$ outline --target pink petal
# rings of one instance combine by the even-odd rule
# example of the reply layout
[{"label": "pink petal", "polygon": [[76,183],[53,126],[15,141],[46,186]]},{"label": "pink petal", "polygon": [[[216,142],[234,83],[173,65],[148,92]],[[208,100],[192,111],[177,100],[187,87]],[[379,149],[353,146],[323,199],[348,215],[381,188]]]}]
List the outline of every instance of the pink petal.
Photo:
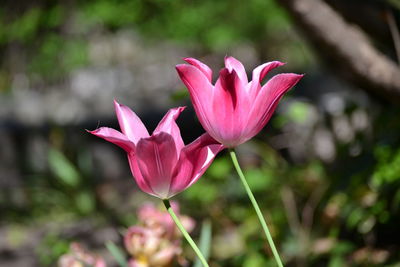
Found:
[{"label": "pink petal", "polygon": [[258,95],[254,104],[253,108],[250,113],[250,118],[253,118],[249,123],[247,128],[249,131],[247,135],[248,139],[249,139],[258,133],[267,123],[273,114],[279,102],[283,95],[299,81],[304,75],[293,74],[289,73],[279,74],[271,78],[261,89]]},{"label": "pink petal", "polygon": [[106,267],[106,261],[105,263],[104,259],[100,258],[97,258],[95,263],[94,267]]},{"label": "pink petal", "polygon": [[128,262],[128,267],[143,267],[143,264],[141,263],[137,260],[133,258],[130,258]]},{"label": "pink petal", "polygon": [[279,61],[273,61],[271,62],[265,63],[257,67],[253,70],[253,73],[252,80],[256,80],[261,83],[264,78],[272,69],[285,65],[286,64]]},{"label": "pink petal", "polygon": [[212,162],[215,157],[224,147],[223,145],[214,140],[207,132],[185,147],[181,152],[178,162],[175,168],[173,177],[170,189],[169,195],[172,196],[184,190],[198,180]]},{"label": "pink petal", "polygon": [[176,66],[177,71],[181,79],[188,89],[189,91],[192,102],[198,118],[200,122],[207,132],[214,132],[212,126],[212,122],[210,121],[213,117],[213,111],[211,108],[211,103],[213,98],[213,94],[214,89],[212,85],[205,75],[197,68],[193,66],[184,64],[181,64]]},{"label": "pink petal", "polygon": [[124,244],[127,251],[132,255],[136,255],[142,251],[146,241],[147,241],[148,236],[152,235],[152,233],[150,229],[140,226],[136,226],[136,225],[128,228],[128,229],[124,236]]},{"label": "pink petal", "polygon": [[181,136],[180,130],[176,123],[176,120],[180,114],[185,108],[186,107],[180,107],[176,108],[170,109],[160,122],[156,128],[153,133],[153,135],[163,132],[170,134],[174,139],[176,147],[177,154],[177,158],[178,157],[181,150],[184,146],[184,143]]},{"label": "pink petal", "polygon": [[127,152],[130,153],[128,152],[134,151],[135,145],[124,135],[118,131],[114,129],[106,127],[102,127],[100,128],[92,131],[86,130],[90,133],[101,138],[105,139],[105,140],[117,145],[122,148]]},{"label": "pink petal", "polygon": [[173,259],[175,255],[177,255],[180,250],[179,245],[170,243],[168,246],[166,246],[158,251],[158,252],[153,254],[151,258],[151,262],[152,266],[169,266]]},{"label": "pink petal", "polygon": [[215,86],[212,110],[215,118],[213,122],[214,124],[216,134],[214,135],[210,133],[214,138],[225,145],[229,143],[234,142],[240,137],[244,126],[247,125],[249,104],[248,97],[242,83],[237,75],[235,69],[230,72],[225,68],[220,71],[220,76]]},{"label": "pink petal", "polygon": [[[152,227],[156,225],[161,227],[163,232],[169,236],[173,236],[176,230],[176,226],[170,215],[166,212],[163,212],[156,208],[153,203],[146,203],[137,211],[139,221],[143,222],[145,225],[149,225]],[[177,208],[176,202],[171,201],[171,205],[176,214],[179,214],[179,204]]]},{"label": "pink petal", "polygon": [[158,197],[151,187],[151,186],[148,180],[144,178],[138,165],[137,158],[133,152],[132,152],[128,154],[128,160],[131,171],[132,174],[138,186],[142,191],[154,196]]},{"label": "pink petal", "polygon": [[168,198],[168,194],[171,182],[172,173],[177,161],[177,156],[175,143],[173,137],[169,134],[162,132],[148,138],[144,138],[139,141],[136,148],[136,157],[141,174],[150,186],[153,192],[160,198]]},{"label": "pink petal", "polygon": [[179,217],[182,223],[182,224],[187,231],[188,233],[189,231],[189,233],[193,231],[196,225],[196,224],[195,220],[188,216],[181,215],[180,217]]},{"label": "pink petal", "polygon": [[278,61],[273,61],[261,65],[257,67],[253,70],[252,76],[252,80],[250,88],[250,99],[255,99],[258,93],[261,88],[261,83],[264,78],[272,69],[273,69],[286,64]]},{"label": "pink petal", "polygon": [[114,100],[114,104],[117,116],[121,130],[133,143],[137,144],[140,139],[143,138],[149,137],[148,131],[138,116],[128,107],[124,105],[120,104]]},{"label": "pink petal", "polygon": [[184,58],[183,60],[192,65],[196,67],[206,76],[210,83],[212,82],[212,71],[207,65],[196,59],[192,58]]},{"label": "pink petal", "polygon": [[236,70],[235,71],[243,84],[244,85],[248,83],[247,73],[246,72],[244,67],[242,63],[233,57],[229,56],[231,57],[225,57],[225,67],[230,71],[228,72],[232,72],[232,70]]},{"label": "pink petal", "polygon": [[158,219],[161,215],[161,213],[158,208],[155,207],[154,203],[150,202],[145,202],[137,211],[138,219],[143,222],[145,222],[149,220],[154,220],[154,218]]}]

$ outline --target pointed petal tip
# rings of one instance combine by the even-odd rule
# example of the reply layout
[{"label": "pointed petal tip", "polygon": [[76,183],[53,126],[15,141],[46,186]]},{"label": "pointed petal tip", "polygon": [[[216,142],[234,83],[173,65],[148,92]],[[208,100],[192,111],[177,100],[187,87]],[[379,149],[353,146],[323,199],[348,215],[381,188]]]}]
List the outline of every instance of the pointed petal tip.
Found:
[{"label": "pointed petal tip", "polygon": [[186,109],[186,106],[178,106],[180,107],[171,108],[167,111],[170,112],[172,112],[173,111],[178,113],[179,114]]},{"label": "pointed petal tip", "polygon": [[96,135],[96,134],[100,129],[99,127],[98,129],[92,130],[85,129],[85,131],[91,134]]},{"label": "pointed petal tip", "polygon": [[277,68],[283,66],[287,64],[286,62],[282,62],[277,60],[273,60],[275,61],[268,62],[264,64],[260,65],[263,66],[269,66],[273,67],[269,69],[268,72],[272,69]]},{"label": "pointed petal tip", "polygon": [[114,98],[113,102],[114,104],[114,108],[116,111],[121,108],[122,105]]},{"label": "pointed petal tip", "polygon": [[113,100],[114,104],[114,107],[117,108],[117,107],[120,108],[126,107],[126,108],[130,109],[128,106],[120,103],[115,99]]},{"label": "pointed petal tip", "polygon": [[[305,74],[287,73],[280,73],[271,78],[270,82],[272,80],[273,80],[281,82],[282,80],[282,82],[286,81],[286,84],[287,82],[289,86],[288,89],[289,89],[296,85],[304,76]],[[265,85],[264,85],[265,87],[268,83]]]},{"label": "pointed petal tip", "polygon": [[297,78],[296,84],[306,75],[304,74],[296,74]]},{"label": "pointed petal tip", "polygon": [[126,105],[119,103],[115,98],[114,101],[114,106],[117,107],[128,107]]},{"label": "pointed petal tip", "polygon": [[179,64],[175,66],[176,70],[177,70],[178,74],[184,83],[195,80],[200,76],[204,76],[211,85],[212,75],[212,71],[208,66],[201,62],[196,60],[196,62],[187,62],[190,64]]},{"label": "pointed petal tip", "polygon": [[305,74],[301,74],[291,73],[286,73],[295,77],[299,80],[305,76]]},{"label": "pointed petal tip", "polygon": [[224,60],[225,61],[231,59],[233,59],[238,60],[232,56],[225,55]]},{"label": "pointed petal tip", "polygon": [[244,66],[242,62],[239,60],[231,56],[227,57],[225,57],[225,68],[229,70],[229,72],[231,72],[235,71],[237,75],[244,84],[246,84],[248,83],[248,79],[246,71]]},{"label": "pointed petal tip", "polygon": [[227,64],[227,62],[232,60],[235,61],[239,61],[237,59],[232,56],[225,55],[224,59],[225,67]]},{"label": "pointed petal tip", "polygon": [[179,73],[183,71],[183,69],[187,68],[189,66],[185,64],[177,64],[175,67],[175,68]]},{"label": "pointed petal tip", "polygon": [[278,67],[281,66],[288,64],[286,62],[276,61],[272,61],[278,65]]},{"label": "pointed petal tip", "polygon": [[[101,127],[94,130],[91,130],[85,129],[86,131],[87,132],[96,136],[100,137],[104,135],[104,134],[109,132],[109,130],[115,130],[107,127]],[[108,135],[107,133],[106,135]]]},{"label": "pointed petal tip", "polygon": [[165,116],[172,115],[175,121],[179,116],[186,108],[186,106],[178,106],[180,107],[170,108],[168,111]]},{"label": "pointed petal tip", "polygon": [[[212,75],[213,73],[209,66],[208,66],[201,61],[197,59],[189,57],[186,57],[182,59],[191,66],[195,67],[196,68],[202,72],[209,81],[211,84],[212,79]],[[181,66],[177,65],[176,68],[178,71],[179,72],[183,70]],[[190,68],[186,67],[186,71],[187,70]],[[188,66],[185,64],[184,64],[184,65]]]},{"label": "pointed petal tip", "polygon": [[182,60],[190,64],[191,61],[196,60],[196,59],[189,57],[183,57]]}]

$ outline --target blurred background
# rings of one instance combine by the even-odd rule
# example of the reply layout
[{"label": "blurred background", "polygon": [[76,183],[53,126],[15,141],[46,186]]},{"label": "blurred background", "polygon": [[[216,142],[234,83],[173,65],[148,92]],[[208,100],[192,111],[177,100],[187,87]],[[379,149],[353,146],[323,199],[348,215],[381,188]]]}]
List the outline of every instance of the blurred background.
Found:
[{"label": "blurred background", "polygon": [[[0,266],[55,266],[59,257],[68,251],[70,242],[77,241],[105,258],[109,266],[118,266],[104,245],[109,240],[121,247],[123,230],[137,222],[136,211],[145,201],[159,202],[138,189],[132,178],[124,151],[84,131],[106,125],[118,129],[112,99],[131,107],[152,131],[168,108],[180,105],[189,106],[178,120],[185,142],[190,142],[203,132],[190,103],[187,92],[173,67],[188,56],[200,59],[214,70],[215,79],[226,55],[231,55],[242,61],[250,75],[253,68],[267,61],[278,60],[288,63],[273,73],[285,72],[306,73],[305,77],[282,101],[267,127],[253,140],[238,147],[238,156],[270,227],[277,246],[287,266],[400,266],[400,119],[399,114],[400,92],[400,37],[398,28],[400,0],[236,0],[224,1],[202,0],[70,0],[60,1],[38,0],[26,1],[3,1],[0,11]],[[173,198],[181,203],[181,212],[195,219],[194,237],[198,238],[203,220],[210,219],[212,224],[211,266],[275,267],[270,249],[262,236],[258,221],[227,154],[223,151],[205,174],[193,187]],[[184,242],[185,257],[192,261],[195,257]]]}]

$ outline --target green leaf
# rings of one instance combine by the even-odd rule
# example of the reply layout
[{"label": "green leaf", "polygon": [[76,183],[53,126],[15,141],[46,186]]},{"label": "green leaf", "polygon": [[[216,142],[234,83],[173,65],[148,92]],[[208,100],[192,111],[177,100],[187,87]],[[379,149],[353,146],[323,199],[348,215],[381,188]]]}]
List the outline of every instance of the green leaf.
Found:
[{"label": "green leaf", "polygon": [[69,186],[73,187],[77,187],[79,184],[81,179],[78,171],[75,167],[66,157],[63,153],[58,150],[54,148],[50,148],[48,155],[48,160],[50,169],[61,182]]},{"label": "green leaf", "polygon": [[127,263],[125,256],[121,249],[116,246],[112,241],[107,241],[105,245],[108,250],[112,255],[117,262],[119,266],[123,267],[127,267],[128,266]]},{"label": "green leaf", "polygon": [[[205,220],[202,224],[202,226],[199,244],[199,248],[203,255],[206,260],[208,260],[210,252],[211,243],[212,237],[212,226],[210,221],[209,220]],[[202,267],[202,264],[199,258],[198,259],[197,257],[195,262],[194,267]]]},{"label": "green leaf", "polygon": [[[251,256],[246,257],[246,258],[243,264],[243,267],[263,267],[267,266],[266,263],[265,259],[260,255],[255,253],[253,253],[249,255]],[[275,263],[274,265],[276,265]]]},{"label": "green leaf", "polygon": [[78,208],[81,213],[87,214],[94,210],[95,206],[95,200],[92,192],[88,191],[81,191],[83,192],[79,192],[75,197],[75,201]]}]

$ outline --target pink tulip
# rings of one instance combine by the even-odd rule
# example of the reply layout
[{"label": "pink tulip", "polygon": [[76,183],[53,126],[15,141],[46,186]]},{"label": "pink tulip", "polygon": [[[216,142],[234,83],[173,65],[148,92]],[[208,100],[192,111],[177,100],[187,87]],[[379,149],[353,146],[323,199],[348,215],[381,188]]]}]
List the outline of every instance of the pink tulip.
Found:
[{"label": "pink tulip", "polygon": [[[164,209],[160,210],[152,203],[145,203],[137,210],[138,220],[138,225],[130,226],[124,236],[124,241],[125,247],[131,257],[128,267],[170,267],[174,261],[181,259],[182,250],[181,245],[181,235],[179,231],[168,212]],[[179,209],[179,204],[171,201],[171,205],[175,211],[185,229],[190,232],[194,229],[195,223],[193,219],[187,216],[180,214]]]},{"label": "pink tulip", "polygon": [[224,147],[206,133],[201,136],[190,144],[185,146],[181,136],[179,128],[175,121],[185,107],[171,108],[158,125],[151,136],[142,122],[136,114],[129,108],[114,101],[117,117],[122,133],[112,128],[103,127],[89,132],[121,147],[127,152],[129,164],[133,175],[140,189],[147,193],[162,199],[167,199],[186,189],[198,180],[211,163],[216,155]]},{"label": "pink tulip", "polygon": [[[147,228],[139,226],[131,226],[125,235],[124,240],[125,246],[129,253],[134,258],[131,261],[133,266],[149,266],[165,267],[170,266],[175,257],[181,253],[180,242],[173,242],[176,240],[170,240],[165,236],[159,235],[150,228]],[[137,265],[133,265],[134,262]]]},{"label": "pink tulip", "polygon": [[[164,210],[160,210],[152,203],[145,203],[139,208],[137,213],[138,219],[142,224],[148,228],[151,228],[153,232],[156,232],[161,235],[165,235],[169,238],[176,238],[181,237],[181,233],[176,226],[169,213]],[[182,224],[189,234],[194,228],[195,226],[195,222],[191,217],[180,214],[180,208],[178,202],[171,201],[171,205],[173,209],[179,218]]]},{"label": "pink tulip", "polygon": [[102,267],[106,267],[106,263],[103,258],[95,254],[91,253],[87,251],[78,243],[75,242],[70,245],[70,252],[61,256],[58,260],[58,266],[61,267],[70,267],[85,266]]},{"label": "pink tulip", "polygon": [[267,75],[269,71],[284,64],[278,61],[275,61],[263,64],[254,69],[252,75],[252,81],[248,81],[245,69],[241,62],[232,57],[225,57],[225,67],[219,73],[219,77],[214,86],[212,83],[212,70],[205,64],[193,58],[187,58],[183,59],[190,65],[182,64],[176,66],[179,75],[189,91],[193,105],[200,122],[204,128],[211,136],[222,144],[227,147],[234,147],[243,143],[255,136],[267,123],[271,117],[281,97],[301,79],[303,75],[289,73],[279,74],[272,77],[265,85],[261,85],[263,78]]}]

